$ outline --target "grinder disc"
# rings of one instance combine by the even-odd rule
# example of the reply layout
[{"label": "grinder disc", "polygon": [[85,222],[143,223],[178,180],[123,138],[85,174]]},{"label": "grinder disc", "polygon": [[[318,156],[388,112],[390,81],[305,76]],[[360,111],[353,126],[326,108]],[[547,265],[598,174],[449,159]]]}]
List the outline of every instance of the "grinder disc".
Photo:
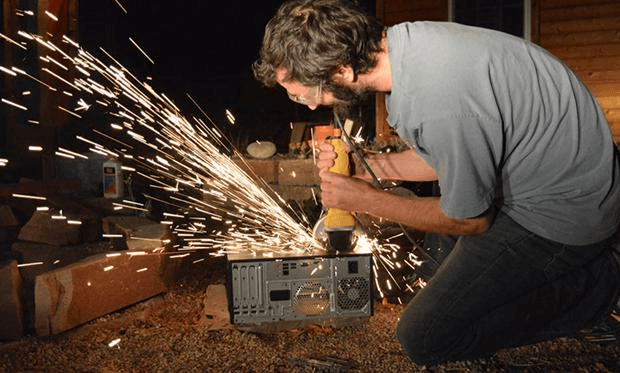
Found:
[{"label": "grinder disc", "polygon": [[[354,249],[357,243],[357,238],[365,233],[357,220],[356,221],[352,232],[348,231],[337,231],[327,232],[325,225],[325,216],[322,216],[314,226],[312,233],[314,238],[324,247],[327,249],[345,251],[350,251]],[[346,242],[350,240],[350,243]],[[342,247],[346,247],[343,250]]]}]

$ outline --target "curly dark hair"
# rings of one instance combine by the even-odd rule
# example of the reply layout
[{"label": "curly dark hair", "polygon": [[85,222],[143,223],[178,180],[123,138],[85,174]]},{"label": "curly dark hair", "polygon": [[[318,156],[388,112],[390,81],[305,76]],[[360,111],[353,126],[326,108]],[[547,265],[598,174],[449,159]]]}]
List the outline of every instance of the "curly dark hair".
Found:
[{"label": "curly dark hair", "polygon": [[322,84],[327,87],[331,86],[331,78],[340,66],[350,65],[356,75],[363,73],[376,65],[376,54],[381,51],[381,43],[384,27],[376,18],[368,14],[350,0],[292,0],[283,4],[266,26],[258,60],[253,63],[252,68],[255,78],[266,86],[274,86],[276,82],[276,69],[284,67],[287,71],[286,80],[295,80],[305,85],[312,86]]}]

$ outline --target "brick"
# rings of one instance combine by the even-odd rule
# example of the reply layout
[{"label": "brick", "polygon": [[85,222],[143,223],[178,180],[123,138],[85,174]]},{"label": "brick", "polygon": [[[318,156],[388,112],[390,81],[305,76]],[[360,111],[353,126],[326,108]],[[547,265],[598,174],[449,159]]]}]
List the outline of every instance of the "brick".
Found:
[{"label": "brick", "polygon": [[41,243],[58,246],[67,245],[73,245],[79,243],[81,239],[81,234],[80,225],[69,224],[67,219],[52,219],[53,212],[48,211],[35,211],[29,221],[23,226],[18,235],[18,240]]},{"label": "brick", "polygon": [[279,168],[278,183],[281,185],[296,185],[305,186],[320,185],[320,179],[318,175],[318,170],[312,159],[298,159],[296,160],[281,160],[279,163]]},{"label": "brick", "polygon": [[22,282],[17,265],[17,261],[0,262],[0,321],[0,340],[16,340],[22,337],[24,331],[23,322],[23,309],[21,299]]},{"label": "brick", "polygon": [[37,276],[35,283],[35,324],[37,335],[44,336],[55,334],[68,330],[104,315],[134,304],[164,292],[165,287],[160,275],[162,259],[161,255],[132,255],[127,250],[116,256],[97,255],[65,267]]},{"label": "brick", "polygon": [[255,174],[263,180],[268,183],[274,183],[278,181],[278,165],[279,161],[272,159],[268,160],[238,159],[233,160],[239,167],[245,171],[251,176]]}]

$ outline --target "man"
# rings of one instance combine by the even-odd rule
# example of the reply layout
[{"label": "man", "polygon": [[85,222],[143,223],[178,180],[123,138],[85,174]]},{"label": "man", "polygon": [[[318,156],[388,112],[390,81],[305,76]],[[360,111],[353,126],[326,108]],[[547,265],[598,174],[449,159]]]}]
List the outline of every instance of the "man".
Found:
[{"label": "man", "polygon": [[495,31],[449,23],[421,22],[400,24],[386,29],[349,2],[336,0],[295,0],[283,4],[267,25],[259,58],[253,67],[256,78],[269,86],[278,84],[287,90],[290,98],[313,109],[320,105],[330,105],[340,112],[369,92],[385,92],[389,123],[412,148],[404,153],[379,155],[367,160],[380,178],[417,181],[438,180],[441,197],[401,197],[372,187],[363,177],[345,177],[327,172],[336,155],[329,144],[320,145],[319,165],[323,205],[382,217],[422,231],[454,236],[457,243],[425,288],[410,301],[399,322],[397,335],[406,353],[418,364],[431,364],[489,356],[501,348],[528,344],[557,337],[573,335],[608,316],[619,294],[620,270],[612,252],[620,217],[620,188],[618,184],[618,163],[607,122],[589,91],[569,69],[544,50],[524,40]]}]

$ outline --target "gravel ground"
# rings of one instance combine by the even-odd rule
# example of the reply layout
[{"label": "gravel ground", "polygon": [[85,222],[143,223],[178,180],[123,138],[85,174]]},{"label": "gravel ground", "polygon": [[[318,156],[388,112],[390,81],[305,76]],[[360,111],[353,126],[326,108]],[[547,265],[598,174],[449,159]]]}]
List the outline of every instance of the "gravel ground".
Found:
[{"label": "gravel ground", "polygon": [[0,344],[0,372],[272,372],[620,372],[620,343],[615,341],[604,344],[566,338],[524,347],[501,351],[491,358],[468,362],[457,362],[429,368],[412,363],[404,354],[395,338],[395,326],[403,306],[378,303],[371,318],[361,323],[337,328],[316,326],[309,326],[268,334],[259,334],[238,330],[230,326],[214,330],[212,320],[205,319],[204,307],[205,293],[209,284],[224,284],[225,273],[223,261],[205,262],[184,269],[165,294],[98,319],[76,329],[51,337],[26,337],[19,341]]}]

